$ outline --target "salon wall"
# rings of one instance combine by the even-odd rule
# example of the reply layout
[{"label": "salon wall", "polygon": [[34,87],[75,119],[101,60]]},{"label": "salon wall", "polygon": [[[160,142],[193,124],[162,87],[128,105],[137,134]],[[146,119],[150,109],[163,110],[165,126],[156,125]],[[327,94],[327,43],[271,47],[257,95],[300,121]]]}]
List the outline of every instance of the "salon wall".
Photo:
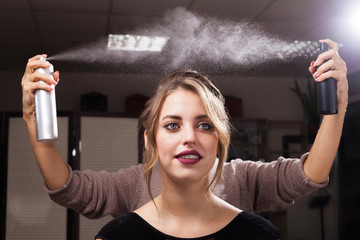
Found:
[{"label": "salon wall", "polygon": [[[295,94],[288,89],[294,86],[294,78],[280,78],[250,77],[209,75],[209,78],[212,79],[225,96],[226,95],[241,97],[243,102],[243,115],[247,118],[266,118],[270,120],[303,120],[302,108],[299,100]],[[93,91],[99,92],[108,96],[108,111],[113,112],[123,112],[125,108],[124,103],[125,97],[134,93],[138,93],[150,96],[156,86],[158,80],[164,76],[158,75],[126,74],[107,74],[67,73],[61,72],[60,83],[56,88],[57,104],[58,110],[71,110],[75,111],[80,110],[80,101],[81,95]],[[22,72],[0,72],[0,111],[21,111],[21,83]],[[298,79],[299,83],[305,88],[307,81],[306,79]]]},{"label": "salon wall", "polygon": [[[298,97],[288,89],[294,86],[294,78],[279,77],[275,78],[257,77],[250,77],[209,75],[209,78],[212,79],[224,95],[229,95],[243,98],[243,114],[245,118],[265,118],[269,120],[299,121],[303,120],[302,108]],[[108,111],[113,112],[124,112],[125,107],[124,102],[125,97],[134,93],[144,94],[150,96],[156,86],[157,82],[162,76],[158,75],[128,74],[120,74],[68,73],[60,72],[60,84],[56,87],[57,105],[59,111],[76,111],[80,110],[80,103],[81,95],[93,91],[100,92],[108,97]],[[319,235],[319,223],[320,215],[318,209],[308,209],[309,198],[304,198],[288,210],[287,217],[288,233],[289,239],[298,239],[302,238],[307,239],[318,239]],[[0,112],[13,111],[21,111],[21,83],[22,72],[0,72]],[[336,240],[336,223],[330,223],[330,226],[326,227],[327,236],[334,236],[334,238],[328,238]],[[330,215],[329,219],[335,219],[334,207],[335,203],[333,198],[331,205],[330,210],[325,210],[326,217]],[[301,215],[309,223],[310,219],[314,219],[313,223],[304,227],[299,226],[302,221],[297,220]],[[307,83],[307,79],[297,79],[302,89],[306,89]]]}]

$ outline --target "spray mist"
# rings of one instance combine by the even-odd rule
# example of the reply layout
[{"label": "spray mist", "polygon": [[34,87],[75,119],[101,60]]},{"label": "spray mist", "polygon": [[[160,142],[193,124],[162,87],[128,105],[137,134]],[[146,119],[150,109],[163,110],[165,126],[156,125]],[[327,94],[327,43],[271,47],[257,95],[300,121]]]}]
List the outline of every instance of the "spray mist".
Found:
[{"label": "spray mist", "polygon": [[[35,93],[35,109],[36,127],[37,141],[42,142],[49,142],[54,141],[58,139],[58,135],[57,112],[56,107],[55,88],[50,92],[43,90],[38,89]],[[47,68],[41,68],[34,70],[37,72],[42,73],[47,75],[51,78],[53,78],[52,74],[54,71],[53,66]],[[45,57],[41,57],[40,60],[46,61]],[[42,81],[40,81],[43,84],[47,84]]]},{"label": "spray mist", "polygon": [[[317,91],[318,113],[322,115],[326,115],[337,114],[338,112],[337,105],[338,107],[337,100],[337,91],[336,80],[333,78],[329,78],[321,82],[317,82],[316,85]],[[327,43],[323,42],[320,45],[320,49],[319,54],[320,54],[327,51],[328,47]],[[325,63],[327,60],[323,62]]]}]

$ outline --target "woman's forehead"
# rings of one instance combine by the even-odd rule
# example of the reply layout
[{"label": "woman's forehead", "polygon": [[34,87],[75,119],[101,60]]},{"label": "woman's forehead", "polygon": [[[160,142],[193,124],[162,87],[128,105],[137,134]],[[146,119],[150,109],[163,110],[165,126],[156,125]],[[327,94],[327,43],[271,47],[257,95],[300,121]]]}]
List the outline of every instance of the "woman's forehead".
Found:
[{"label": "woman's forehead", "polygon": [[195,113],[204,115],[206,112],[205,108],[201,100],[200,96],[196,93],[192,91],[183,89],[177,89],[167,96],[163,103],[162,108],[161,106],[160,116],[169,114],[176,115],[191,114],[195,114]]}]

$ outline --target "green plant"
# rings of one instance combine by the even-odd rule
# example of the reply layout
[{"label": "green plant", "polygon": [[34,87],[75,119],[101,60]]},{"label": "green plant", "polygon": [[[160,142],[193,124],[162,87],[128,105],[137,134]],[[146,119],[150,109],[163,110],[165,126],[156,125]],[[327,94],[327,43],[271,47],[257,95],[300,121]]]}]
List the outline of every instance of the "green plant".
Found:
[{"label": "green plant", "polygon": [[318,125],[320,121],[320,115],[318,114],[317,107],[317,103],[316,88],[315,84],[313,84],[308,78],[307,90],[307,94],[306,92],[302,92],[296,79],[295,80],[295,87],[289,89],[292,91],[298,96],[302,104],[303,108],[304,117],[305,121],[309,124],[314,124]]}]

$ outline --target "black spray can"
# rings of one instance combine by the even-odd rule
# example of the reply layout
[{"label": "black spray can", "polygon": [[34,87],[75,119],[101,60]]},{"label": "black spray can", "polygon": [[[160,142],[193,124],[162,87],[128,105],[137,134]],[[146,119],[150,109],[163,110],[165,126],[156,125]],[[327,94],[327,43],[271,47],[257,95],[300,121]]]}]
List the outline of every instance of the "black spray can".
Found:
[{"label": "black spray can", "polygon": [[[337,84],[335,79],[333,78],[329,78],[321,82],[316,82],[317,95],[318,109],[318,113],[322,115],[327,115],[336,114],[338,113],[337,94]],[[327,51],[328,47],[327,43],[323,42],[320,45],[320,49],[319,54],[320,54]],[[325,63],[327,60],[323,62]]]},{"label": "black spray can", "polygon": [[[50,92],[43,90],[38,89],[35,93],[35,109],[36,127],[37,141],[42,142],[49,142],[54,141],[58,139],[58,135],[57,112],[56,107],[55,88]],[[39,68],[34,71],[49,75],[52,79],[53,78],[52,74],[54,71],[52,66],[48,68]],[[46,61],[45,57],[41,57],[40,60]],[[43,84],[47,84],[42,81],[39,81]]]}]

